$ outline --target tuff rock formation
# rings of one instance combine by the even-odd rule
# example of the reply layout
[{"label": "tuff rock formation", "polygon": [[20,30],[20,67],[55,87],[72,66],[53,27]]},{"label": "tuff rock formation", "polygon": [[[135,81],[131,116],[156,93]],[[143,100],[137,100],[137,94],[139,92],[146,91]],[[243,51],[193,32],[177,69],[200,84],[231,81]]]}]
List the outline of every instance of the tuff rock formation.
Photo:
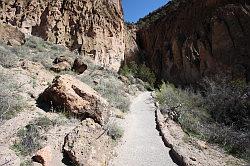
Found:
[{"label": "tuff rock formation", "polygon": [[139,59],[138,54],[139,56],[139,48],[137,44],[137,32],[138,28],[134,25],[129,25],[129,24],[125,26],[125,35],[124,39],[125,45],[125,56],[123,64],[126,64],[132,61],[138,61]]},{"label": "tuff rock formation", "polygon": [[38,100],[39,102],[44,103],[51,104],[55,108],[61,108],[61,110],[69,111],[71,113],[77,115],[80,119],[90,118],[94,119],[98,123],[102,125],[108,121],[110,114],[110,109],[107,101],[100,96],[97,92],[87,85],[80,81],[69,75],[61,75],[63,76],[58,76],[54,79],[52,83],[40,96]]},{"label": "tuff rock formation", "polygon": [[110,157],[109,151],[110,153],[112,146],[112,139],[108,136],[107,135],[100,125],[96,123],[91,119],[86,119],[84,121],[65,137],[65,140],[63,148],[64,155],[68,157],[72,164],[78,165],[99,166],[107,165]]},{"label": "tuff rock formation", "polygon": [[46,0],[43,1],[39,0],[10,0],[6,1],[0,1],[0,23],[9,24],[18,27],[21,31],[27,35],[33,35],[41,37],[46,40],[54,43],[66,45],[68,47],[72,50],[78,50],[81,54],[90,56],[98,63],[115,70],[119,69],[121,62],[124,58],[124,51],[125,47],[124,40],[124,29],[123,14],[120,0],[54,0],[50,1]]},{"label": "tuff rock formation", "polygon": [[3,24],[0,24],[0,37],[1,41],[2,41],[7,44],[13,46],[18,46],[24,44],[25,40],[25,35],[20,31],[16,28],[12,26]]},{"label": "tuff rock formation", "polygon": [[145,57],[148,66],[150,66],[160,79],[164,79],[172,82],[181,84],[190,83],[194,83],[202,77],[218,73],[228,73],[234,77],[238,77],[250,80],[250,1],[244,0],[176,0],[168,4],[140,21],[141,28],[138,33],[138,40]]}]

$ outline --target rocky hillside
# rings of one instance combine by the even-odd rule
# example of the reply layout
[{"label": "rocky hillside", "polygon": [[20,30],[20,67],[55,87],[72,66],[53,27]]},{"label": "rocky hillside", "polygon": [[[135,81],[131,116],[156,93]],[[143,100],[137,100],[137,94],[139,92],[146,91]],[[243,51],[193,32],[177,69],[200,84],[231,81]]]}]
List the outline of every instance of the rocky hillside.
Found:
[{"label": "rocky hillside", "polygon": [[72,50],[77,50],[82,54],[91,56],[97,62],[105,66],[118,70],[120,66],[120,64],[124,57],[125,44],[124,43],[124,32],[123,13],[120,0],[88,0],[84,1],[80,0],[55,0],[51,1],[31,0],[27,1],[21,0],[10,0],[8,1],[0,1],[0,23],[9,24],[18,27],[21,31],[27,35],[35,35],[53,43],[65,45]]},{"label": "rocky hillside", "polygon": [[145,17],[138,22],[140,29],[138,33],[138,42],[141,48],[146,61],[147,65],[150,66],[157,75],[159,79],[167,80],[179,84],[194,83],[202,77],[212,75],[216,73],[226,73],[232,75],[233,77],[246,79],[248,82],[250,79],[250,60],[249,56],[250,52],[250,7],[249,1],[243,0],[176,0],[169,3],[163,7]]}]

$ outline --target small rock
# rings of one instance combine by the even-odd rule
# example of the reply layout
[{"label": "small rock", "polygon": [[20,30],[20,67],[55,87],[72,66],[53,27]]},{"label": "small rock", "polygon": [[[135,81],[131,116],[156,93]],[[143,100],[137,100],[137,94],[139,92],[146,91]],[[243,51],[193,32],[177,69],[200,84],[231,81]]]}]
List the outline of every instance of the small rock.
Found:
[{"label": "small rock", "polygon": [[87,69],[87,65],[84,63],[82,59],[78,58],[76,58],[73,65],[72,70],[73,70],[79,74],[81,74]]},{"label": "small rock", "polygon": [[203,149],[207,149],[208,148],[206,144],[206,142],[199,140],[196,141],[196,142],[198,146],[198,148],[202,150]]},{"label": "small rock", "polygon": [[189,158],[193,161],[196,161],[196,158],[192,157]]},{"label": "small rock", "polygon": [[32,157],[33,161],[40,163],[44,166],[50,166],[50,164],[52,160],[52,154],[51,147],[49,146],[47,146],[43,148],[38,151],[37,151],[36,155]]},{"label": "small rock", "polygon": [[57,57],[53,62],[55,64],[57,64],[63,62],[68,62],[71,66],[72,64],[72,59],[68,57],[64,56],[59,56],[61,57]]},{"label": "small rock", "polygon": [[68,62],[64,61],[53,65],[51,68],[52,71],[56,72],[60,73],[58,72],[70,70],[71,66]]},{"label": "small rock", "polygon": [[127,77],[123,76],[119,76],[118,79],[127,84],[129,84],[129,79]]},{"label": "small rock", "polygon": [[23,44],[18,41],[14,39],[10,39],[7,41],[7,45],[14,46],[21,46]]}]

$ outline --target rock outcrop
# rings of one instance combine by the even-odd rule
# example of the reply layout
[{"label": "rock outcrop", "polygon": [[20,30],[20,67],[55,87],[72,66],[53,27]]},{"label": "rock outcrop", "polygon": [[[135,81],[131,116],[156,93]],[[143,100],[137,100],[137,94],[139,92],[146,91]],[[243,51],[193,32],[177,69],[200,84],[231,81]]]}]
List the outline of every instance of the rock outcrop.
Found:
[{"label": "rock outcrop", "polygon": [[40,96],[38,100],[41,103],[45,103],[50,104],[56,109],[58,108],[78,116],[80,119],[91,118],[101,125],[105,124],[108,120],[110,115],[110,109],[107,101],[104,99],[95,91],[90,87],[82,82],[68,75],[64,75],[62,76],[58,76],[54,79],[52,83]]},{"label": "rock outcrop", "polygon": [[4,24],[0,24],[0,40],[1,40],[5,43],[12,46],[18,46],[24,44],[25,40],[25,35],[15,27],[8,25]]},{"label": "rock outcrop", "polygon": [[139,59],[139,50],[136,40],[137,42],[137,30],[138,30],[136,26],[134,25],[129,25],[129,24],[125,26],[125,36],[124,40],[125,44],[125,56],[124,60],[123,65],[128,63],[132,61],[138,61]]},{"label": "rock outcrop", "polygon": [[147,63],[153,70],[157,74],[159,79],[164,79],[179,84],[194,83],[202,77],[217,73],[227,73],[233,76],[239,76],[250,81],[250,6],[250,2],[245,0],[184,0],[186,1],[176,0],[168,4],[140,21],[141,28],[138,34],[138,39],[141,49],[144,51]]},{"label": "rock outcrop", "polygon": [[96,123],[91,119],[87,119],[84,121],[71,132],[66,136],[63,148],[64,155],[65,154],[73,164],[79,165],[98,166],[107,165],[108,162],[110,157],[110,154],[112,146],[112,139],[108,136],[107,135],[100,125]]},{"label": "rock outcrop", "polygon": [[96,62],[102,64],[103,66],[118,70],[120,66],[121,62],[124,58],[124,52],[125,48],[124,39],[124,30],[123,13],[120,0],[57,0],[47,1],[31,0],[27,1],[23,0],[10,0],[6,1],[0,1],[0,23],[9,24],[18,27],[21,31],[27,35],[33,35],[41,37],[45,40],[55,43],[65,45],[72,50],[77,50],[83,55],[91,56]]}]

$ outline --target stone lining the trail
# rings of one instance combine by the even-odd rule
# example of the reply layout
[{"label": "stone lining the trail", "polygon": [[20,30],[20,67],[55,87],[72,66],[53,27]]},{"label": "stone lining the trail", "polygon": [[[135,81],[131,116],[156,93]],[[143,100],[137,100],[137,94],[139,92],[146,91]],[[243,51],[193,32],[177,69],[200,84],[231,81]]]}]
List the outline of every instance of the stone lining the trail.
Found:
[{"label": "stone lining the trail", "polygon": [[189,137],[182,129],[181,126],[161,113],[159,109],[156,109],[156,116],[157,126],[160,132],[162,139],[167,146],[171,148],[170,154],[173,159],[178,165],[189,166],[228,166],[245,165],[247,164],[243,161],[233,157],[233,156],[225,154],[216,150],[216,148],[209,145],[207,143],[194,138]]}]

